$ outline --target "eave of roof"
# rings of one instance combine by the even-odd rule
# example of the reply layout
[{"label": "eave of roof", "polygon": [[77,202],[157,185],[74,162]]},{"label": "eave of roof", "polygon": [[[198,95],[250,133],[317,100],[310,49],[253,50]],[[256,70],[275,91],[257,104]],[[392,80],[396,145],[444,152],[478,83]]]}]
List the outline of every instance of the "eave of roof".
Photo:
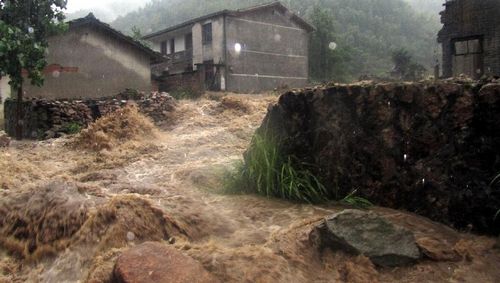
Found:
[{"label": "eave of roof", "polygon": [[124,34],[114,29],[109,25],[100,21],[91,13],[85,17],[73,20],[68,22],[70,29],[82,26],[89,25],[93,25],[100,28],[109,33],[118,39],[124,41],[128,43],[134,47],[147,54],[154,60],[162,60],[163,56],[159,53],[144,45],[131,37]]},{"label": "eave of roof", "polygon": [[261,9],[268,8],[275,6],[290,12],[291,16],[290,19],[294,20],[304,27],[305,31],[311,32],[315,30],[314,26],[309,23],[303,19],[299,16],[293,13],[279,1],[255,6],[236,10],[224,10],[213,13],[196,18],[187,21],[167,28],[147,35],[142,38],[145,39],[150,39],[159,35],[173,31],[193,24],[202,21],[210,19],[216,17],[224,15],[228,15],[237,16],[241,14]]}]

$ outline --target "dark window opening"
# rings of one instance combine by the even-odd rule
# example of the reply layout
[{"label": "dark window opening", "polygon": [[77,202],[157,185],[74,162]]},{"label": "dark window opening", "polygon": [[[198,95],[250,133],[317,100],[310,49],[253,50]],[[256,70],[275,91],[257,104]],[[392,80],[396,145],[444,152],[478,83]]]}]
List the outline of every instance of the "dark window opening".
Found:
[{"label": "dark window opening", "polygon": [[193,48],[192,33],[190,33],[185,36],[185,49],[188,50],[192,49]]},{"label": "dark window opening", "polygon": [[216,91],[220,90],[220,87],[218,77],[220,75],[218,71],[218,68],[214,65],[214,61],[212,60],[208,60],[210,61],[205,61],[203,62],[205,73],[205,88],[211,91]]},{"label": "dark window opening", "polygon": [[458,40],[454,42],[453,47],[454,51],[454,55],[458,56],[462,55],[475,54],[479,54],[483,53],[482,43],[480,39],[478,38],[474,38],[472,39],[462,40]]},{"label": "dark window opening", "polygon": [[161,42],[161,54],[165,55],[166,53],[167,55],[167,43],[168,42],[165,41]]},{"label": "dark window opening", "polygon": [[202,42],[204,45],[209,44],[212,42],[212,24],[210,23],[206,24],[204,24],[202,28]]},{"label": "dark window opening", "polygon": [[171,54],[175,53],[175,40],[173,37],[170,41],[170,52]]}]

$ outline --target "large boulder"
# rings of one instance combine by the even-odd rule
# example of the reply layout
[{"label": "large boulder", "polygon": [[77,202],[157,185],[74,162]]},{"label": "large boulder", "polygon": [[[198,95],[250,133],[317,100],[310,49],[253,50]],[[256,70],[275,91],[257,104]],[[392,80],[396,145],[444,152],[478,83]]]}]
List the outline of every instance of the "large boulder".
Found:
[{"label": "large boulder", "polygon": [[321,239],[321,246],[343,251],[357,255],[363,255],[369,258],[375,264],[379,266],[400,266],[409,264],[419,259],[421,255],[416,243],[413,233],[406,229],[392,224],[383,218],[372,212],[359,210],[348,209],[325,218],[323,222],[318,227]]},{"label": "large boulder", "polygon": [[174,248],[157,242],[147,242],[130,249],[121,254],[117,260],[114,270],[114,282],[121,283],[195,283],[207,283],[218,282],[218,280],[205,270],[201,264],[190,257],[183,254]]}]

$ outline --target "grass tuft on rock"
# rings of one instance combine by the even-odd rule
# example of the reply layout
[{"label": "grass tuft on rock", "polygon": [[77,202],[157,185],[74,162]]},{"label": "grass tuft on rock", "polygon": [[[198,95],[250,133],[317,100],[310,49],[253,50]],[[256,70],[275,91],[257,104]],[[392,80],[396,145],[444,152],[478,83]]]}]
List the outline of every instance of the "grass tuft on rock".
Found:
[{"label": "grass tuft on rock", "polygon": [[301,162],[296,158],[292,156],[283,156],[280,152],[276,142],[268,136],[256,134],[253,139],[251,148],[247,153],[244,164],[239,164],[235,170],[227,175],[225,179],[225,186],[226,192],[235,193],[255,193],[269,197],[273,197],[303,202],[314,203],[320,202],[326,200],[327,190],[313,173],[308,169],[312,166]]},{"label": "grass tuft on rock", "polygon": [[366,209],[374,205],[368,200],[362,197],[358,196],[356,196],[356,194],[358,190],[356,189],[348,195],[341,200],[340,202],[346,205],[351,206],[355,208],[362,209]]},{"label": "grass tuft on rock", "polygon": [[[492,187],[496,185],[500,184],[500,174],[499,174],[491,181],[490,186]],[[500,214],[500,209],[498,209],[494,216],[493,221],[495,221],[499,218]]]}]

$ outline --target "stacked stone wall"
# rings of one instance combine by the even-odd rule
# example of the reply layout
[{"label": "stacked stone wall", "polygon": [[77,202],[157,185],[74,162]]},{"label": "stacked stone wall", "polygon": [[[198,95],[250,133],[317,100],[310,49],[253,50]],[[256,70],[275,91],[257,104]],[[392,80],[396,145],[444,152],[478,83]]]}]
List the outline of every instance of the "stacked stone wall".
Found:
[{"label": "stacked stone wall", "polygon": [[388,83],[370,83],[351,85],[337,85],[287,93],[281,96],[278,103],[271,107],[258,133],[271,133],[278,139],[281,153],[297,157],[301,164],[312,164],[311,169],[327,188],[332,199],[339,199],[356,190],[359,195],[379,205],[400,209],[405,209],[454,226],[458,228],[495,233],[500,232],[500,219],[494,217],[500,206],[500,186],[489,184],[500,171],[500,80],[486,82]]},{"label": "stacked stone wall", "polygon": [[[103,116],[119,108],[131,103],[137,105],[141,113],[149,117],[158,125],[162,125],[171,121],[176,102],[170,95],[163,93],[154,93],[147,95],[139,95],[131,96],[126,94],[120,95],[116,98],[107,98],[99,100],[61,100],[31,99],[23,101],[23,137],[29,139],[45,139],[59,137],[64,134],[70,133],[77,128],[84,128],[90,123]],[[16,124],[17,100],[7,100],[5,103],[5,130],[8,135],[15,136]]]}]

